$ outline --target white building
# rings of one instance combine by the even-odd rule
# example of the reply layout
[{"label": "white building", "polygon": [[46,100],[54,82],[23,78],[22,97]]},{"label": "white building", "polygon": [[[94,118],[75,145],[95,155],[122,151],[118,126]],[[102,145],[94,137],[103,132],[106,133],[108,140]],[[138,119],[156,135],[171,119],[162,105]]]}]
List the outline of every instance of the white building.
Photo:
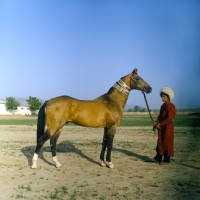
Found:
[{"label": "white building", "polygon": [[[28,106],[18,106],[16,111],[14,113],[16,115],[31,115],[31,112]],[[4,102],[0,100],[0,115],[13,115],[13,113],[11,112],[6,110],[6,107],[5,102]]]},{"label": "white building", "polygon": [[17,109],[17,111],[15,111],[15,115],[31,115],[31,111],[30,111],[29,107],[25,106],[18,106]]},{"label": "white building", "polygon": [[11,115],[11,113],[6,110],[5,102],[4,102],[0,100],[0,115]]}]

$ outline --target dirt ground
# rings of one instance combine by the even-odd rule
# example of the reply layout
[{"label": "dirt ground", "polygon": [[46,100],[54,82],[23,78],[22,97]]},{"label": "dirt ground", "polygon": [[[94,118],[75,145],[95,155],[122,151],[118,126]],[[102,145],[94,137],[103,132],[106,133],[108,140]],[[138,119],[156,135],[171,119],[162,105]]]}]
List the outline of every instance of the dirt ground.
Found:
[{"label": "dirt ground", "polygon": [[4,200],[15,199],[31,199],[35,200],[52,199],[80,200],[84,199],[88,200],[93,199],[103,200],[128,199],[200,199],[200,134],[200,128],[175,128],[175,156],[172,160],[170,165],[160,165],[148,162],[148,158],[152,158],[155,154],[156,138],[153,134],[151,127],[119,127],[115,135],[112,154],[112,158],[115,168],[111,169],[99,166],[99,156],[101,149],[101,145],[103,134],[103,129],[88,128],[73,126],[65,126],[58,141],[57,150],[57,155],[60,162],[63,166],[59,169],[55,168],[50,151],[49,142],[46,142],[39,157],[37,169],[30,169],[32,156],[35,148],[36,130],[36,126],[0,126],[1,143],[0,148],[0,199]]}]

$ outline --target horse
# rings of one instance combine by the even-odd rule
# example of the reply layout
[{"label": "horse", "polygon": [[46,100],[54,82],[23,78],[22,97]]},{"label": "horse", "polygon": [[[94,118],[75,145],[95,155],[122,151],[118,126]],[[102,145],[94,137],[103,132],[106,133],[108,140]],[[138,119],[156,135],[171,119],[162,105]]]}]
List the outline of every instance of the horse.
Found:
[{"label": "horse", "polygon": [[[32,159],[32,163],[31,168],[33,169],[37,168],[37,161],[39,153],[42,147],[46,141],[50,139],[50,143],[52,156],[56,168],[60,168],[62,166],[58,160],[56,153],[56,144],[59,136],[60,136],[62,127],[66,124],[70,122],[85,127],[100,127],[104,128],[102,147],[100,155],[100,166],[104,167],[115,168],[111,160],[111,154],[115,132],[121,121],[123,113],[123,110],[127,101],[130,91],[134,89],[142,91],[142,92],[151,93],[152,89],[149,84],[142,79],[138,74],[136,68],[131,73],[123,77],[112,86],[107,93],[104,94],[93,100],[81,100],[68,96],[62,96],[56,97],[44,102],[44,103],[40,108],[38,113],[37,128],[37,145]],[[104,158],[106,149],[107,149],[106,160]],[[45,128],[45,122],[46,124],[46,131]]]}]

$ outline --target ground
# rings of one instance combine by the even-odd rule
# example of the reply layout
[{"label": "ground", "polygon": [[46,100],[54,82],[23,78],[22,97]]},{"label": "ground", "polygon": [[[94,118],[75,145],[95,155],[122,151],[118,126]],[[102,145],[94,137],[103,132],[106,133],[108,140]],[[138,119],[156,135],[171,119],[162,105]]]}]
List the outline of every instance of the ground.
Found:
[{"label": "ground", "polygon": [[103,134],[103,129],[89,128],[74,126],[65,126],[58,141],[57,150],[57,155],[59,160],[62,165],[60,169],[55,168],[50,152],[49,141],[44,146],[38,160],[38,169],[30,169],[32,157],[35,149],[36,133],[36,126],[2,126],[0,128],[1,139],[0,152],[0,199],[4,200],[15,199],[31,199],[35,200],[52,199],[80,200],[84,199],[88,200],[93,199],[103,200],[146,199],[200,199],[200,167],[199,163],[200,155],[200,139],[199,134],[200,128],[182,128],[180,127],[175,129],[175,155],[170,165],[160,165],[148,162],[148,158],[152,158],[155,154],[156,138],[157,135],[152,132],[152,127],[119,127],[115,135],[112,154],[112,158],[115,168],[111,169],[99,166],[99,156],[101,149],[101,145]]}]

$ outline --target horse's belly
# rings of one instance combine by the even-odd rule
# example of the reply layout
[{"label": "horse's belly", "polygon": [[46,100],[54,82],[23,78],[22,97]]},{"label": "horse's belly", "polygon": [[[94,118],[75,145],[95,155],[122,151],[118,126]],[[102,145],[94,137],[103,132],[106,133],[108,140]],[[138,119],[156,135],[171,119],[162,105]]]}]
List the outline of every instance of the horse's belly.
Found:
[{"label": "horse's belly", "polygon": [[118,126],[120,122],[120,118],[119,114],[115,114],[107,112],[104,112],[104,110],[92,110],[92,112],[89,108],[89,110],[85,110],[78,113],[80,114],[74,114],[70,121],[78,125],[84,126],[87,127],[101,127],[114,126]]},{"label": "horse's belly", "polygon": [[78,125],[88,127],[105,127],[106,125],[106,117],[102,117],[102,113],[101,116],[97,114],[93,113],[83,113],[79,115],[78,115],[70,120],[72,122]]}]

